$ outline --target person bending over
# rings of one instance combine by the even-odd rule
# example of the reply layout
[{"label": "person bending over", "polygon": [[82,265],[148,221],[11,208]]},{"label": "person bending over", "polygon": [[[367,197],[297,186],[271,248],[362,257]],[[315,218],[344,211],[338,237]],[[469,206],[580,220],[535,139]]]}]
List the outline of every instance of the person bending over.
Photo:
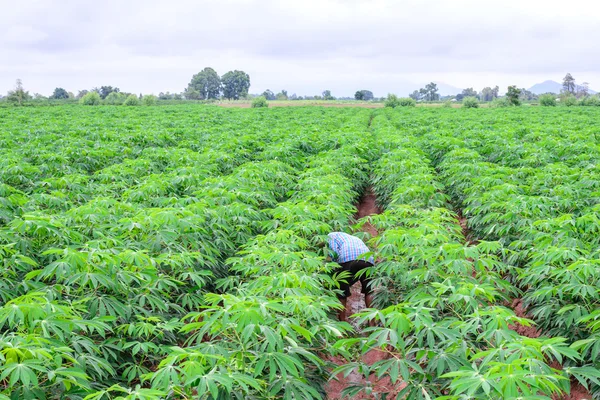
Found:
[{"label": "person bending over", "polygon": [[369,248],[364,244],[362,240],[354,236],[341,232],[333,232],[328,235],[328,243],[331,254],[332,261],[337,262],[341,267],[334,272],[336,273],[347,271],[350,276],[345,280],[348,282],[340,282],[340,288],[343,292],[339,299],[344,307],[338,313],[340,321],[346,321],[346,305],[347,299],[350,295],[350,287],[360,280],[362,287],[362,292],[365,296],[366,307],[370,309],[372,301],[372,290],[370,286],[370,282],[365,273],[360,274],[360,278],[356,275],[364,269],[374,265],[374,261],[372,256],[366,259],[365,253],[370,253]]}]

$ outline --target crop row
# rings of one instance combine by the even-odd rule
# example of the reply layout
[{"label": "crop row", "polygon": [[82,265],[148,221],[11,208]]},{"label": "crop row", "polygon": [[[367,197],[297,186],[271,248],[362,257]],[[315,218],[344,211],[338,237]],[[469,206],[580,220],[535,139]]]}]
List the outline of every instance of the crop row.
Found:
[{"label": "crop row", "polygon": [[[322,194],[318,218],[333,218],[332,226],[341,226],[341,211],[330,204],[334,191],[343,188],[344,212],[349,216],[351,200],[346,175],[359,185],[364,179],[360,163],[351,157],[362,148],[354,140],[354,130],[367,127],[368,112],[357,115],[329,115],[307,110],[304,125],[296,119],[288,123],[284,114],[264,116],[273,132],[255,135],[256,143],[238,146],[228,132],[207,136],[207,144],[192,150],[192,138],[203,139],[193,128],[179,148],[170,140],[150,140],[141,145],[118,147],[130,140],[128,132],[90,132],[82,128],[81,154],[92,148],[115,146],[114,159],[93,155],[95,168],[83,167],[74,148],[55,148],[54,142],[64,142],[71,132],[37,131],[39,152],[13,136],[2,138],[13,146],[5,148],[4,162],[18,164],[17,152],[22,152],[25,168],[3,169],[1,201],[0,258],[3,266],[0,293],[0,360],[1,392],[16,398],[88,397],[102,399],[127,394],[128,398],[156,398],[174,395],[170,386],[148,389],[150,375],[175,346],[194,343],[197,337],[184,315],[213,305],[214,297],[232,285],[242,285],[229,273],[243,274],[224,261],[243,245],[258,240],[257,234],[280,230],[280,238],[288,234],[278,226],[294,223],[283,214],[287,207],[317,204],[313,188],[298,185],[320,185]],[[192,396],[212,374],[207,371],[179,389]],[[254,114],[254,125],[246,125],[246,143],[263,122]],[[331,181],[323,175],[338,170],[342,164],[345,175]],[[43,202],[43,195],[67,198],[67,202]],[[215,334],[212,344],[229,343],[229,339]],[[349,159],[334,166],[330,158],[347,155]],[[50,163],[42,154],[57,154],[55,164]],[[201,358],[212,359],[216,355],[209,349]],[[284,389],[268,389],[277,397]],[[154,385],[164,379],[151,376]],[[296,233],[308,237],[307,230]],[[332,298],[323,309],[333,305]]]},{"label": "crop row", "polygon": [[[385,213],[370,219],[382,234],[373,242],[381,260],[374,274],[376,286],[380,288],[375,301],[381,310],[367,310],[359,314],[361,321],[376,321],[379,326],[366,329],[368,337],[342,340],[336,346],[343,349],[356,345],[364,353],[376,348],[387,353],[387,358],[370,366],[361,362],[352,362],[339,368],[336,372],[360,371],[367,376],[372,373],[380,377],[386,376],[405,387],[399,394],[411,399],[440,398],[511,398],[533,396],[550,396],[569,391],[569,377],[593,378],[597,372],[591,367],[575,367],[561,371],[554,368],[552,362],[580,362],[586,358],[586,352],[569,346],[565,337],[531,338],[521,336],[509,328],[516,323],[527,325],[531,322],[516,316],[512,310],[501,305],[518,292],[509,279],[516,271],[502,256],[502,242],[481,240],[474,246],[468,245],[455,214],[449,210],[449,203],[435,171],[420,145],[419,137],[406,132],[397,132],[405,117],[396,112],[377,116],[373,122],[374,132],[386,150],[376,165],[373,178],[375,189],[385,208]],[[370,387],[347,387],[347,394],[355,394]]]}]

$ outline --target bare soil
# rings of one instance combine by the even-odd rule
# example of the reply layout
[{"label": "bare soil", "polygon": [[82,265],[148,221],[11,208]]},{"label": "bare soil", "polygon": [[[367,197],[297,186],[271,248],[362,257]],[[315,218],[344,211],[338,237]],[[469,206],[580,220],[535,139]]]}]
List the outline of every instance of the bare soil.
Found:
[{"label": "bare soil", "polygon": [[[552,397],[556,400],[584,400],[592,398],[590,393],[580,383],[573,379],[571,381],[571,389],[570,394],[562,396],[558,396]],[[533,326],[529,327],[526,327],[520,324],[515,324],[508,327],[521,335],[531,338],[537,338],[541,336],[542,332]],[[522,299],[517,298],[512,301],[510,306],[518,317],[526,318],[530,318],[527,313],[527,311],[522,302]],[[554,368],[562,370],[562,366],[556,362],[549,364]]]},{"label": "bare soil", "polygon": [[[378,380],[373,374],[366,380],[359,374],[354,372],[344,378],[342,373],[338,375],[336,380],[332,380],[326,385],[327,399],[334,400],[338,400],[342,399],[341,391],[349,386],[356,385],[370,385],[372,391],[370,395],[363,392],[353,397],[353,399],[363,400],[380,398],[382,393],[387,393],[390,399],[395,398],[405,385],[401,383],[392,384],[388,376]],[[357,212],[354,218],[358,219],[372,215],[382,213],[376,203],[376,197],[372,190],[368,189],[361,199],[357,207]],[[361,292],[361,284],[358,282],[351,287],[351,295],[347,300],[346,316],[348,317],[366,308],[364,296]],[[391,354],[377,349],[373,349],[362,356],[362,361],[368,365],[372,365],[391,356]],[[372,236],[377,236],[378,232],[369,222],[362,227],[363,231],[367,232]],[[330,360],[336,364],[341,365],[347,362],[341,358],[335,358]],[[350,320],[350,323],[354,325],[355,329],[360,330],[354,321]]]}]

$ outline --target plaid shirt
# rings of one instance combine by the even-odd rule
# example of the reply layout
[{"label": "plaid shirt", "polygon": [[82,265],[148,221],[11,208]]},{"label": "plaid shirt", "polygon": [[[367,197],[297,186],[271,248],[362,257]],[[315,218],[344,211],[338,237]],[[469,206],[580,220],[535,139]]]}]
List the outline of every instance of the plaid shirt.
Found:
[{"label": "plaid shirt", "polygon": [[[329,248],[335,253],[332,257],[333,261],[341,263],[357,260],[361,259],[360,256],[371,251],[369,249],[359,238],[342,232],[333,232],[328,235],[328,240]],[[373,264],[374,262],[373,257],[370,257],[367,261]]]}]

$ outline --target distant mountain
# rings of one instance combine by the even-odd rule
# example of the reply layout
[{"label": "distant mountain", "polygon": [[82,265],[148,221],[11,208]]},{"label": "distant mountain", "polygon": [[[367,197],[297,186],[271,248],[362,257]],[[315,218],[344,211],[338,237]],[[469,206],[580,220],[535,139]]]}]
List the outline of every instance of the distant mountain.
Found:
[{"label": "distant mountain", "polygon": [[[548,80],[541,83],[536,84],[531,87],[528,90],[537,95],[548,93],[554,93],[559,94],[562,89],[562,84],[551,80]],[[590,89],[589,92],[591,94],[596,94],[597,92]]]}]

